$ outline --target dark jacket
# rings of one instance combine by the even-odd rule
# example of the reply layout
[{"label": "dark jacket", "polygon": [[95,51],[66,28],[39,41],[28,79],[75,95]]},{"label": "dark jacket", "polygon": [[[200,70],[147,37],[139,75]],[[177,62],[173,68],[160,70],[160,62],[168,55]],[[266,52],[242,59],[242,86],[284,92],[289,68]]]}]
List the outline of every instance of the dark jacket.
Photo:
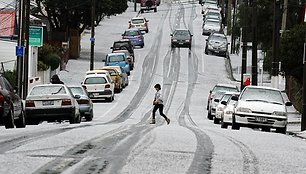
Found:
[{"label": "dark jacket", "polygon": [[52,76],[51,81],[52,84],[64,84],[64,82],[63,82],[59,79],[58,74],[57,76],[56,74]]}]

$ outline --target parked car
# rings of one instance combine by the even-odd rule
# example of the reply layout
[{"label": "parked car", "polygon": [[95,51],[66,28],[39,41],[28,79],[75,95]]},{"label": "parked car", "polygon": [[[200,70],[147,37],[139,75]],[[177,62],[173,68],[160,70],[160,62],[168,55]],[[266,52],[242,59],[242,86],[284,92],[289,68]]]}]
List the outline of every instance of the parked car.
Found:
[{"label": "parked car", "polygon": [[221,98],[220,97],[220,101],[219,99],[215,99],[218,103],[216,107],[216,113],[214,118],[214,122],[215,124],[219,124],[223,116],[224,109],[226,108],[227,104],[227,103],[231,97],[235,94],[240,94],[236,92],[225,92]]},{"label": "parked car", "polygon": [[93,103],[88,94],[88,93],[82,86],[78,85],[73,85],[75,86],[68,86],[68,87],[71,91],[74,97],[75,96],[80,96],[80,98],[77,98],[77,101],[79,105],[79,108],[80,112],[82,118],[83,116],[86,120],[87,121],[92,121],[93,117]]},{"label": "parked car", "polygon": [[210,90],[208,97],[207,105],[208,115],[207,117],[212,120],[213,118],[211,114],[211,111],[209,110],[211,102],[212,102],[212,99],[216,93],[220,91],[229,92],[239,92],[239,91],[238,87],[233,85],[227,84],[226,84],[219,83],[215,85],[212,89],[213,90]]},{"label": "parked car", "polygon": [[102,68],[100,69],[108,70],[108,71],[112,70],[116,70],[114,71],[118,72],[118,75],[116,72],[116,76],[113,72],[113,71],[112,72],[112,73],[110,72],[112,78],[114,79],[115,77],[117,78],[115,79],[120,78],[122,82],[121,81],[122,88],[124,88],[129,85],[129,81],[127,73],[126,73],[122,67],[118,66],[105,66]]},{"label": "parked car", "polygon": [[11,85],[9,81],[2,75],[0,75],[0,124],[5,126],[6,129],[13,128],[16,126],[18,128],[22,128],[26,127],[25,120],[24,110],[22,100],[18,95]]},{"label": "parked car", "polygon": [[128,75],[130,75],[130,66],[127,59],[126,60],[126,56],[125,53],[110,53],[106,55],[105,64],[105,66],[112,66],[117,65],[122,67],[127,74]]},{"label": "parked car", "polygon": [[144,46],[144,37],[140,30],[137,28],[131,28],[133,29],[129,29],[125,30],[125,31],[122,35],[122,39],[126,39],[130,40],[133,46],[140,46],[142,49]]},{"label": "parked car", "polygon": [[[229,101],[223,102],[223,103],[225,106],[221,115],[221,128],[223,128],[227,129],[228,125],[232,125],[232,121],[234,110],[235,105],[237,101],[231,99],[231,97],[227,100]],[[232,96],[239,96],[239,93],[234,93]]]},{"label": "parked car", "polygon": [[218,124],[219,123],[218,119],[215,119],[216,112],[217,106],[220,100],[225,93],[225,91],[219,91],[217,92],[216,92],[211,101],[208,109],[208,119],[213,120],[214,120],[215,124]]},{"label": "parked car", "polygon": [[240,129],[241,126],[261,128],[265,131],[270,131],[271,128],[276,128],[276,132],[281,133],[286,133],[288,119],[287,114],[287,110],[286,106],[290,106],[293,104],[290,102],[285,102],[283,98],[282,94],[280,90],[275,88],[260,86],[246,86],[238,97],[233,96],[232,99],[237,101],[233,116],[232,129]]},{"label": "parked car", "polygon": [[25,112],[27,117],[26,124],[38,124],[43,121],[55,122],[56,121],[69,120],[70,124],[77,123],[81,123],[81,118],[79,105],[77,101],[80,97],[79,95],[74,96],[70,90],[66,85],[62,84],[44,84],[42,85],[37,85],[32,88],[28,94],[25,101]]},{"label": "parked car", "polygon": [[91,100],[100,100],[104,99],[109,102],[112,102],[114,99],[114,83],[109,74],[101,72],[105,70],[91,70],[92,73],[88,72],[81,84],[86,89]]},{"label": "parked car", "polygon": [[104,68],[100,68],[96,70],[104,70],[108,71],[113,81],[115,86],[114,87],[115,91],[117,92],[121,92],[123,89],[124,88],[123,81],[122,77],[121,77],[119,72],[115,69],[114,68],[110,68],[107,66],[102,67]]},{"label": "parked car", "polygon": [[222,33],[222,24],[221,26],[220,22],[216,21],[208,20],[207,21],[206,20],[204,24],[203,22],[202,31],[202,35],[209,35],[213,33]]},{"label": "parked car", "polygon": [[206,39],[205,54],[222,55],[220,56],[227,57],[228,55],[228,46],[229,44],[227,39],[225,35],[220,33],[213,33]]},{"label": "parked car", "polygon": [[134,46],[132,44],[130,40],[126,39],[121,39],[123,40],[115,41],[114,42],[112,48],[111,46],[112,52],[113,52],[117,50],[128,50],[133,57],[135,61],[134,48]]},{"label": "parked car", "polygon": [[144,11],[154,10],[154,12],[157,12],[157,3],[156,1],[158,0],[140,0],[140,12],[143,13],[144,13]]},{"label": "parked car", "polygon": [[145,31],[147,34],[149,31],[148,22],[150,21],[148,20],[144,17],[142,16],[137,16],[139,17],[134,17],[130,20],[129,21],[129,28],[128,26],[129,30],[131,28],[139,28],[141,32],[142,31]]},{"label": "parked car", "polygon": [[187,48],[191,49],[192,41],[192,36],[193,36],[189,30],[187,29],[176,29],[173,31],[174,32],[170,34],[171,38],[171,46],[172,48],[177,47],[189,47]]},{"label": "parked car", "polygon": [[130,66],[130,70],[133,70],[135,65],[134,57],[127,51],[129,50],[117,50],[112,53],[125,53],[126,57],[127,60]]}]

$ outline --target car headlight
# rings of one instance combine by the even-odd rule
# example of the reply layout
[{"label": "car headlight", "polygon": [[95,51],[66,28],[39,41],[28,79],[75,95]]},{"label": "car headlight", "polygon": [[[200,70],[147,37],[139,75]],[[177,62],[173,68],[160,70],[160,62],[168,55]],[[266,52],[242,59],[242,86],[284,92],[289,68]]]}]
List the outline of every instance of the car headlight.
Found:
[{"label": "car headlight", "polygon": [[171,40],[174,42],[177,42],[177,40],[175,39]]},{"label": "car headlight", "polygon": [[238,107],[240,108],[236,108],[238,109],[235,111],[240,112],[252,113],[251,109],[242,107]]},{"label": "car headlight", "polygon": [[208,49],[213,49],[213,46],[210,44],[208,44]]},{"label": "car headlight", "polygon": [[285,112],[279,111],[275,111],[271,114],[273,115],[282,116],[287,116],[287,113]]},{"label": "car headlight", "polygon": [[185,40],[185,42],[190,42],[190,40]]}]

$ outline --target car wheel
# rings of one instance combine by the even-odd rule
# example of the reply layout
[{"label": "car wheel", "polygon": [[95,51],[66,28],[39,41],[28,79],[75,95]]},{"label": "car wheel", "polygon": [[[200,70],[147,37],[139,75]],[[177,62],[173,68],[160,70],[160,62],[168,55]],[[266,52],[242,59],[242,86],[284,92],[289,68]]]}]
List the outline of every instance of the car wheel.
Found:
[{"label": "car wheel", "polygon": [[4,122],[6,130],[7,129],[14,128],[15,127],[14,120],[13,115],[14,117],[13,111],[11,108],[8,114],[6,118],[5,116]]},{"label": "car wheel", "polygon": [[228,127],[227,123],[224,123],[222,119],[221,122],[221,128],[227,129]]},{"label": "car wheel", "polygon": [[141,45],[141,48],[145,47],[144,46],[144,45],[145,44]]},{"label": "car wheel", "polygon": [[157,8],[154,8],[154,12],[157,12]]},{"label": "car wheel", "polygon": [[208,51],[206,46],[205,49],[205,54],[208,55]]},{"label": "car wheel", "polygon": [[233,115],[232,128],[234,130],[239,130],[240,129],[240,125],[239,124],[235,122],[235,118]]},{"label": "car wheel", "polygon": [[286,134],[286,127],[282,128],[276,128],[276,132],[279,133]]},{"label": "car wheel", "polygon": [[141,13],[144,13],[144,10],[140,10]]},{"label": "car wheel", "polygon": [[15,120],[16,129],[17,128],[25,128],[26,126],[25,119],[25,115],[23,110],[22,109],[20,116],[19,114],[19,118]]},{"label": "car wheel", "polygon": [[85,116],[86,121],[92,121],[93,117],[93,111],[91,111],[90,114]]},{"label": "car wheel", "polygon": [[127,72],[127,75],[130,76],[130,72]]},{"label": "car wheel", "polygon": [[219,119],[215,117],[214,118],[214,124],[219,124]]},{"label": "car wheel", "polygon": [[148,29],[144,32],[148,33],[150,31]]},{"label": "car wheel", "polygon": [[207,117],[209,120],[213,120],[213,117],[209,111]]}]

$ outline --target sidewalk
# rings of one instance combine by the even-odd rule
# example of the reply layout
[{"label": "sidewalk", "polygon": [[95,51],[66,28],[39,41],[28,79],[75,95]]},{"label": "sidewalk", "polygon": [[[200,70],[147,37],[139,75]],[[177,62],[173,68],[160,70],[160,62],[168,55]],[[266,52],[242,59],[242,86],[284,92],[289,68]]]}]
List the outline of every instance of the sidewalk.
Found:
[{"label": "sidewalk", "polygon": [[[306,131],[301,132],[301,114],[292,106],[290,107],[287,107],[288,115],[288,119],[287,132],[290,136],[291,135],[306,139]],[[239,55],[235,54],[230,54],[230,61],[232,68],[233,77],[238,81],[240,81],[241,77],[241,66],[242,62],[241,51]],[[251,74],[251,59],[252,55],[251,54],[251,50],[249,50],[247,54],[247,69],[246,73]],[[268,74],[264,73],[263,78],[262,76],[263,81],[262,85],[265,86],[270,86],[271,88],[271,80]],[[261,85],[261,76],[259,73],[258,78],[258,84]],[[287,101],[289,100],[286,94],[284,92],[284,97]],[[283,89],[285,85],[284,84],[280,84],[280,89]]]}]

